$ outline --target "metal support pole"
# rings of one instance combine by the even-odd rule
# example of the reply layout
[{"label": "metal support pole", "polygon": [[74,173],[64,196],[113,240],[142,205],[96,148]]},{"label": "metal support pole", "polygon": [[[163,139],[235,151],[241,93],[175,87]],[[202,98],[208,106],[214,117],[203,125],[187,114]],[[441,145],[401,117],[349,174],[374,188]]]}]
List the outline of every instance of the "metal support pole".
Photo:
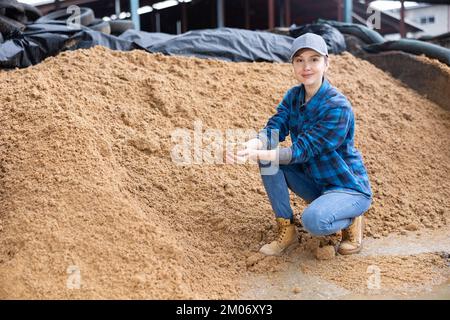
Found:
[{"label": "metal support pole", "polygon": [[352,10],[353,12],[352,4],[353,6],[352,0],[344,0],[344,21],[348,23],[352,23]]},{"label": "metal support pole", "polygon": [[275,15],[274,0],[268,0],[268,29],[273,29],[275,26]]},{"label": "metal support pole", "polygon": [[121,11],[120,0],[115,0],[115,13],[117,17],[118,17]]},{"label": "metal support pole", "polygon": [[187,12],[186,3],[182,2],[184,3],[181,3],[181,33],[185,33],[187,30],[188,23]]},{"label": "metal support pole", "polygon": [[285,7],[284,2],[283,0],[279,0],[282,1],[277,3],[277,4],[279,7],[278,13],[279,15],[278,20],[279,18],[279,22],[278,26],[283,27],[285,26]]},{"label": "metal support pole", "polygon": [[156,12],[158,13],[155,13],[155,18],[156,32],[161,32],[160,16],[160,13]]},{"label": "metal support pole", "polygon": [[405,24],[405,9],[404,2],[405,1],[401,0],[400,17],[400,34],[401,38],[405,38],[406,37]]},{"label": "metal support pole", "polygon": [[291,0],[285,0],[285,21],[286,27],[289,27],[291,24]]},{"label": "metal support pole", "polygon": [[217,27],[220,28],[224,27],[225,26],[224,19],[224,0],[216,0],[217,10]]},{"label": "metal support pole", "polygon": [[138,14],[137,11],[139,7],[139,0],[130,0],[130,4],[131,14],[132,19],[135,29],[136,30],[140,31],[140,19]]},{"label": "metal support pole", "polygon": [[249,4],[249,0],[244,0],[245,2],[245,29],[250,29],[250,13]]}]

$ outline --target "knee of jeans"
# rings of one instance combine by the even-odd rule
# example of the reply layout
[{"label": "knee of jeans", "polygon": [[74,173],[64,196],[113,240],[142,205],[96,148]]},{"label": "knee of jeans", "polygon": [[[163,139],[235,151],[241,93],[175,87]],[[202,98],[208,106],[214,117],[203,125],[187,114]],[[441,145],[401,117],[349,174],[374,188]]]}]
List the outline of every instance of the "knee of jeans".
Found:
[{"label": "knee of jeans", "polygon": [[323,217],[322,211],[318,209],[306,208],[302,215],[302,222],[305,229],[310,233],[316,236],[320,236],[328,234],[328,230],[327,229],[328,223]]}]

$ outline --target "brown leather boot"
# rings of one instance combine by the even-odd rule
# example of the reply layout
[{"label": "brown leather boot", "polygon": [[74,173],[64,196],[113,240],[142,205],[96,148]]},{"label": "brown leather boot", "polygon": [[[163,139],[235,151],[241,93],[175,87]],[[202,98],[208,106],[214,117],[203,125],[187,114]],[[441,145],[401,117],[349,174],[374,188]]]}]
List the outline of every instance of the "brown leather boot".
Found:
[{"label": "brown leather boot", "polygon": [[278,226],[278,236],[276,240],[264,245],[260,250],[260,252],[266,255],[281,255],[282,252],[297,241],[296,229],[294,224],[290,222],[290,219],[278,218],[276,219]]},{"label": "brown leather boot", "polygon": [[342,235],[342,241],[340,245],[338,250],[339,254],[343,255],[347,255],[354,254],[360,252],[362,248],[363,230],[363,216],[359,216],[354,219],[352,223],[348,228],[343,230]]},{"label": "brown leather boot", "polygon": [[342,236],[342,231],[341,231],[336,232],[336,233],[320,237],[320,242],[319,246],[322,247],[329,246],[329,245],[334,247],[336,252],[341,244],[343,235]]}]

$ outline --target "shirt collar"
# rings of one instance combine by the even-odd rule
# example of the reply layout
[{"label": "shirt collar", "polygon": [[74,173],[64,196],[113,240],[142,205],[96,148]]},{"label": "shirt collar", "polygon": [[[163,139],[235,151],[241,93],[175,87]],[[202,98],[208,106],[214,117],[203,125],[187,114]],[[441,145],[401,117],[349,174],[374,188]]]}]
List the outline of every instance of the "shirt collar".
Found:
[{"label": "shirt collar", "polygon": [[322,98],[325,93],[329,88],[331,86],[328,80],[324,77],[323,76],[321,86],[319,89],[309,101],[305,104],[305,98],[306,94],[304,86],[304,84],[301,84],[300,93],[300,107],[306,107],[306,105],[311,105],[309,104],[315,103]]}]

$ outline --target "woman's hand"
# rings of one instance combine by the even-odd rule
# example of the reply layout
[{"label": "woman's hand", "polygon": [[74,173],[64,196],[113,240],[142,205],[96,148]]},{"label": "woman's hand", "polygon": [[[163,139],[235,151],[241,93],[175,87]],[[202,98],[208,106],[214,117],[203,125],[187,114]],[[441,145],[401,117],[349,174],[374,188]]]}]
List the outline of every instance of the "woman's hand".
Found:
[{"label": "woman's hand", "polygon": [[252,138],[254,139],[249,140],[243,144],[246,148],[247,149],[259,150],[262,149],[263,145],[263,143],[260,139],[256,138]]},{"label": "woman's hand", "polygon": [[258,150],[246,148],[245,150],[238,151],[236,155],[228,152],[226,155],[227,163],[233,164],[235,163],[242,164],[248,161],[251,161],[255,163],[259,160],[270,161],[275,161],[277,156],[277,150]]},{"label": "woman's hand", "polygon": [[255,138],[241,144],[246,148],[239,151],[235,154],[231,152],[226,152],[226,163],[233,164],[237,163],[242,165],[248,161],[255,163],[259,160],[268,161],[275,161],[277,156],[277,150],[260,150],[264,144],[259,138]]}]

